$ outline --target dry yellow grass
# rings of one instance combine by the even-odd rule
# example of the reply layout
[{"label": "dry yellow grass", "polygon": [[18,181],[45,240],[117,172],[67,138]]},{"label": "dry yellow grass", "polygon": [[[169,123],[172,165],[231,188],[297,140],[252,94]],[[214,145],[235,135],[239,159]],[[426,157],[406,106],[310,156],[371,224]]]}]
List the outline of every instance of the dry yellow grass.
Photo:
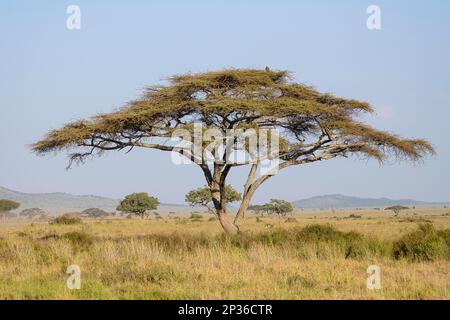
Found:
[{"label": "dry yellow grass", "polygon": [[[193,222],[186,218],[157,220],[125,219],[114,219],[102,220],[85,220],[83,224],[66,226],[32,223],[22,220],[0,225],[0,299],[232,299],[450,299],[450,261],[444,259],[431,262],[412,262],[404,260],[395,260],[389,256],[377,255],[348,259],[335,247],[310,243],[299,247],[270,245],[256,242],[247,248],[219,243],[221,230],[216,221]],[[275,218],[264,218],[258,223],[255,217],[249,217],[243,226],[244,233],[260,234],[267,233],[269,229],[288,229],[314,224],[330,224],[341,231],[357,231],[380,242],[392,241],[417,228],[418,223],[425,220],[431,221],[436,229],[450,229],[450,218],[444,209],[410,211],[395,219],[389,212],[366,211],[326,213],[322,212],[305,212],[295,215],[297,223],[281,223]],[[66,268],[70,265],[77,265],[81,267],[82,285],[81,290],[70,290],[66,288]],[[370,290],[366,289],[367,267],[374,264],[381,266],[382,290]],[[93,244],[85,248],[62,236],[75,230],[93,239]],[[353,213],[363,216],[357,219],[345,218]]]}]

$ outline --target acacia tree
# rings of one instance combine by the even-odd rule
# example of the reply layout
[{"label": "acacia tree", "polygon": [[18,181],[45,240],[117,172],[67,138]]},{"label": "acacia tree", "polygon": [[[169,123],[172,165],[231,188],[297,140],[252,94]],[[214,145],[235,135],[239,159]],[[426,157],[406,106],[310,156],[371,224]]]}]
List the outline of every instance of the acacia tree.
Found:
[{"label": "acacia tree", "polygon": [[399,216],[397,215],[401,212],[400,211],[404,210],[408,210],[410,208],[403,206],[399,205],[395,205],[390,207],[385,208],[385,210],[390,210],[394,212],[394,216]]},{"label": "acacia tree", "polygon": [[[278,171],[289,167],[311,163],[354,154],[383,161],[390,154],[399,159],[416,161],[429,153],[434,153],[433,147],[427,141],[420,139],[403,139],[395,135],[375,129],[358,121],[357,115],[374,112],[368,103],[337,97],[331,94],[318,92],[314,88],[291,81],[290,72],[269,70],[255,70],[243,69],[181,75],[170,77],[167,85],[148,87],[141,98],[130,102],[120,110],[107,114],[99,114],[87,120],[74,121],[57,130],[50,131],[45,138],[35,143],[32,148],[38,155],[56,151],[70,151],[69,167],[73,162],[81,162],[91,156],[113,150],[129,151],[137,147],[179,152],[201,168],[211,192],[215,211],[224,230],[230,233],[238,232],[240,221],[257,189],[274,174],[257,175],[263,159],[256,158],[251,161],[236,163],[227,162],[227,152],[223,152],[223,157],[215,155],[212,161],[204,161],[205,153],[194,152],[197,147],[206,152],[204,144],[194,144],[189,153],[169,143],[177,129],[192,130],[196,123],[201,123],[206,128],[211,128],[224,133],[231,129],[274,129],[279,131],[280,147],[275,157],[279,162]],[[245,165],[250,167],[243,191],[241,205],[233,221],[227,214],[225,191],[226,180],[232,168]],[[191,144],[191,138],[181,137]]]},{"label": "acacia tree", "polygon": [[268,214],[270,213],[270,209],[267,204],[262,204],[264,205],[249,205],[247,209],[248,211],[252,211],[256,214],[261,216],[262,218],[264,215],[264,213]]},{"label": "acacia tree", "polygon": [[158,205],[160,204],[158,199],[147,194],[148,193],[134,193],[126,196],[116,208],[117,211],[126,212],[130,212],[135,214],[144,218],[146,211],[151,210],[157,209]]},{"label": "acacia tree", "polygon": [[271,212],[277,214],[280,219],[287,214],[293,211],[294,210],[293,205],[289,202],[284,200],[276,199],[271,199],[269,203],[265,205],[268,209],[270,213]]},{"label": "acacia tree", "polygon": [[16,215],[13,213],[9,211],[14,210],[20,207],[20,203],[10,200],[4,199],[0,199],[0,218],[4,219],[9,218],[14,218]]},{"label": "acacia tree", "polygon": [[47,213],[43,210],[39,208],[30,208],[22,210],[19,214],[19,216],[27,217],[27,218],[31,219],[37,216],[42,216],[46,214]]},{"label": "acacia tree", "polygon": [[20,207],[20,203],[10,200],[4,199],[0,199],[0,212],[8,212],[12,210],[16,209]]},{"label": "acacia tree", "polygon": [[[192,206],[198,205],[206,207],[211,214],[216,214],[216,211],[211,207],[211,203],[213,202],[211,190],[207,185],[205,187],[192,190],[185,196],[185,201]],[[225,196],[227,203],[239,201],[242,197],[240,193],[234,189],[231,185],[225,185]]]}]

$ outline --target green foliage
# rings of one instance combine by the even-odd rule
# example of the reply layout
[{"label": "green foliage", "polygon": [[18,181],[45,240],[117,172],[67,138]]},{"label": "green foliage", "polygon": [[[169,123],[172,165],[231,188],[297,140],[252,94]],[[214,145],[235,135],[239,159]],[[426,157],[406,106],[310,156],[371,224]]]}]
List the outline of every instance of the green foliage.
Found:
[{"label": "green foliage", "polygon": [[201,214],[193,213],[192,213],[190,217],[191,220],[194,221],[201,221],[203,220],[203,216]]},{"label": "green foliage", "polygon": [[375,257],[388,256],[390,248],[387,244],[374,239],[365,237],[358,233],[354,232],[344,232],[337,230],[330,225],[311,225],[303,228],[296,227],[289,230],[283,229],[275,229],[269,232],[253,234],[242,233],[234,236],[224,235],[224,240],[234,246],[245,249],[249,248],[254,244],[258,243],[273,246],[284,246],[289,247],[293,246],[300,249],[307,244],[314,244],[317,248],[317,256],[321,257],[326,254],[321,250],[333,250],[347,259],[358,259],[370,257]]},{"label": "green foliage", "polygon": [[208,187],[204,187],[202,188],[198,188],[190,191],[185,197],[185,202],[189,203],[192,206],[200,205],[203,206],[208,206],[211,201],[212,203],[212,198],[210,189]]},{"label": "green foliage", "polygon": [[393,255],[395,259],[405,258],[414,261],[434,261],[438,259],[450,259],[449,233],[449,229],[443,231],[437,232],[436,231],[432,224],[421,224],[417,230],[406,235],[398,241],[394,243],[393,251]]},{"label": "green foliage", "polygon": [[82,223],[82,219],[80,217],[74,216],[70,214],[64,214],[58,217],[57,217],[51,221],[52,224],[69,225],[77,224],[81,224]]},{"label": "green foliage", "polygon": [[119,211],[133,213],[137,215],[143,216],[147,210],[154,210],[158,208],[159,202],[157,198],[150,196],[146,193],[135,193],[128,195],[124,198],[119,205],[116,210]]},{"label": "green foliage", "polygon": [[16,209],[20,207],[20,203],[10,200],[4,199],[0,199],[0,212],[7,212]]},{"label": "green foliage", "polygon": [[281,216],[279,217],[284,216],[288,213],[292,212],[294,210],[293,205],[289,202],[284,200],[276,199],[271,199],[270,202],[262,206],[266,209],[265,210],[270,214],[273,213],[278,215]]},{"label": "green foliage", "polygon": [[257,214],[263,215],[265,213],[269,213],[270,209],[266,204],[262,205],[250,205],[247,210],[255,212]]},{"label": "green foliage", "polygon": [[444,240],[449,248],[450,248],[450,229],[444,229],[446,230],[441,230],[437,232],[438,236]]},{"label": "green foliage", "polygon": [[253,205],[249,206],[248,210],[253,211],[258,214],[259,214],[263,215],[264,213],[269,214],[276,214],[280,216],[280,218],[293,211],[294,209],[293,205],[289,202],[284,200],[276,199],[271,199],[270,202],[262,205]]},{"label": "green foliage", "polygon": [[75,250],[79,250],[80,251],[89,249],[94,243],[94,239],[91,235],[84,232],[80,232],[76,231],[74,232],[70,232],[65,234],[60,238],[65,239],[66,239],[71,242]]},{"label": "green foliage", "polygon": [[170,137],[173,131],[180,128],[189,129],[194,122],[203,121],[208,127],[227,128],[232,120],[234,128],[278,128],[283,123],[281,151],[291,151],[290,156],[301,155],[304,151],[304,137],[322,137],[323,131],[330,133],[335,142],[347,142],[341,146],[346,152],[338,152],[337,157],[349,153],[358,153],[381,160],[390,152],[397,157],[416,160],[428,153],[434,153],[434,149],[427,141],[420,139],[402,139],[395,135],[374,129],[354,119],[361,114],[374,112],[368,103],[334,96],[328,93],[320,93],[310,86],[292,82],[288,71],[281,71],[246,69],[231,69],[204,73],[179,75],[169,78],[169,86],[154,86],[147,89],[141,98],[128,103],[124,108],[109,114],[101,114],[87,120],[79,120],[68,124],[61,129],[52,131],[42,140],[33,144],[33,150],[39,154],[70,149],[82,149],[71,154],[71,161],[82,161],[96,152],[100,154],[106,150],[121,150],[127,147],[147,147],[167,151],[171,149],[163,144],[147,144],[145,139]]},{"label": "green foliage", "polygon": [[[338,97],[328,93],[322,93],[307,85],[293,82],[289,71],[267,70],[249,69],[232,69],[193,74],[177,75],[169,78],[168,85],[163,85],[148,87],[140,98],[130,102],[122,108],[114,112],[96,115],[89,119],[74,121],[57,130],[52,130],[41,140],[33,144],[32,149],[38,154],[46,154],[56,151],[67,151],[70,156],[69,166],[74,162],[82,162],[87,158],[113,150],[131,150],[135,148],[147,148],[170,152],[177,151],[178,147],[170,145],[174,132],[185,132],[179,138],[190,144],[195,125],[200,123],[204,129],[215,129],[226,136],[228,129],[276,130],[280,132],[279,138],[278,159],[282,168],[356,154],[382,161],[390,155],[400,159],[417,161],[429,154],[435,154],[433,146],[424,139],[403,139],[396,135],[375,129],[359,121],[358,117],[374,111],[367,102]],[[225,154],[214,157],[214,166],[200,165],[209,184],[216,177],[215,181],[222,188],[233,165],[222,163],[235,149],[226,147]],[[145,210],[151,210],[146,204],[129,203],[125,200],[117,209],[144,215]],[[207,192],[200,192],[187,196],[187,202],[206,206],[209,202]],[[205,142],[196,150],[195,145],[183,155],[198,164],[198,150],[203,157],[206,146],[211,144]],[[246,195],[251,198],[256,190],[267,178],[260,177],[251,183]],[[281,215],[287,214],[287,204],[273,202],[272,209]],[[241,196],[236,193],[225,198],[228,202],[237,201]],[[239,150],[249,152],[248,142]],[[223,136],[212,142],[224,143]]]},{"label": "green foliage", "polygon": [[[205,186],[205,187],[192,190],[187,194],[184,200],[192,206],[200,205],[202,206],[209,207],[209,205],[212,201],[212,197],[211,192],[209,187]],[[241,200],[241,194],[237,191],[230,185],[225,185],[225,195],[227,203],[233,202]]]}]

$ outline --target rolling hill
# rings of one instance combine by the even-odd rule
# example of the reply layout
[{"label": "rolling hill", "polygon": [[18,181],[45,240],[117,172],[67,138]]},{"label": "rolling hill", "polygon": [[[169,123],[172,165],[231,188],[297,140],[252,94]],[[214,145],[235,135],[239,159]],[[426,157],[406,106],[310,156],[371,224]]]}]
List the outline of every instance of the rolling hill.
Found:
[{"label": "rolling hill", "polygon": [[[88,208],[99,208],[110,212],[114,212],[120,200],[110,198],[91,195],[74,195],[66,193],[24,193],[0,187],[0,199],[7,199],[19,202],[21,205],[18,211],[28,208],[34,208],[34,207],[42,209],[49,213],[56,214],[64,212],[81,211]],[[184,205],[170,204],[163,203],[158,207],[158,211],[165,212],[174,211],[181,212],[193,210],[192,208]]]},{"label": "rolling hill", "polygon": [[[88,208],[99,208],[107,211],[114,212],[120,200],[110,198],[92,195],[74,195],[66,193],[57,192],[53,193],[24,193],[0,187],[0,199],[7,199],[19,202],[21,205],[18,211],[28,208],[40,208],[52,214],[58,214],[63,212],[82,211]],[[437,207],[450,206],[450,203],[428,202],[406,199],[395,200],[387,198],[363,198],[335,194],[327,195],[317,196],[292,202],[295,207],[301,209],[328,209],[333,208],[337,209],[366,208],[382,208],[394,205],[425,207]],[[193,210],[204,210],[198,207],[194,208],[185,205],[161,203],[157,211],[160,212],[168,212],[187,213]],[[234,206],[230,206],[230,210],[234,210]]]},{"label": "rolling hill", "polygon": [[337,209],[352,208],[382,208],[395,205],[399,205],[411,207],[413,206],[420,207],[439,207],[448,206],[450,203],[428,202],[420,201],[409,199],[403,199],[395,200],[387,198],[363,198],[348,196],[337,194],[327,195],[317,196],[301,200],[293,201],[293,205],[297,208],[308,209],[326,209],[333,208]]}]

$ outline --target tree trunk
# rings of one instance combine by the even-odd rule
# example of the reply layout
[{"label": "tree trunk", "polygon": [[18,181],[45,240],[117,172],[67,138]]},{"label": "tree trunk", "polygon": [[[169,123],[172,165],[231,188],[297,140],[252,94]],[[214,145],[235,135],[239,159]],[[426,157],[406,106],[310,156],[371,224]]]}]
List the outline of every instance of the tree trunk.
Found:
[{"label": "tree trunk", "polygon": [[252,196],[252,194],[247,194],[243,198],[237,214],[236,215],[234,222],[235,225],[238,225],[240,219],[245,217],[245,215],[246,211],[250,204]]},{"label": "tree trunk", "polygon": [[217,215],[220,223],[222,227],[227,234],[237,234],[239,231],[239,227],[235,224],[233,223],[229,217],[226,212],[222,211],[223,212],[217,212]]}]

